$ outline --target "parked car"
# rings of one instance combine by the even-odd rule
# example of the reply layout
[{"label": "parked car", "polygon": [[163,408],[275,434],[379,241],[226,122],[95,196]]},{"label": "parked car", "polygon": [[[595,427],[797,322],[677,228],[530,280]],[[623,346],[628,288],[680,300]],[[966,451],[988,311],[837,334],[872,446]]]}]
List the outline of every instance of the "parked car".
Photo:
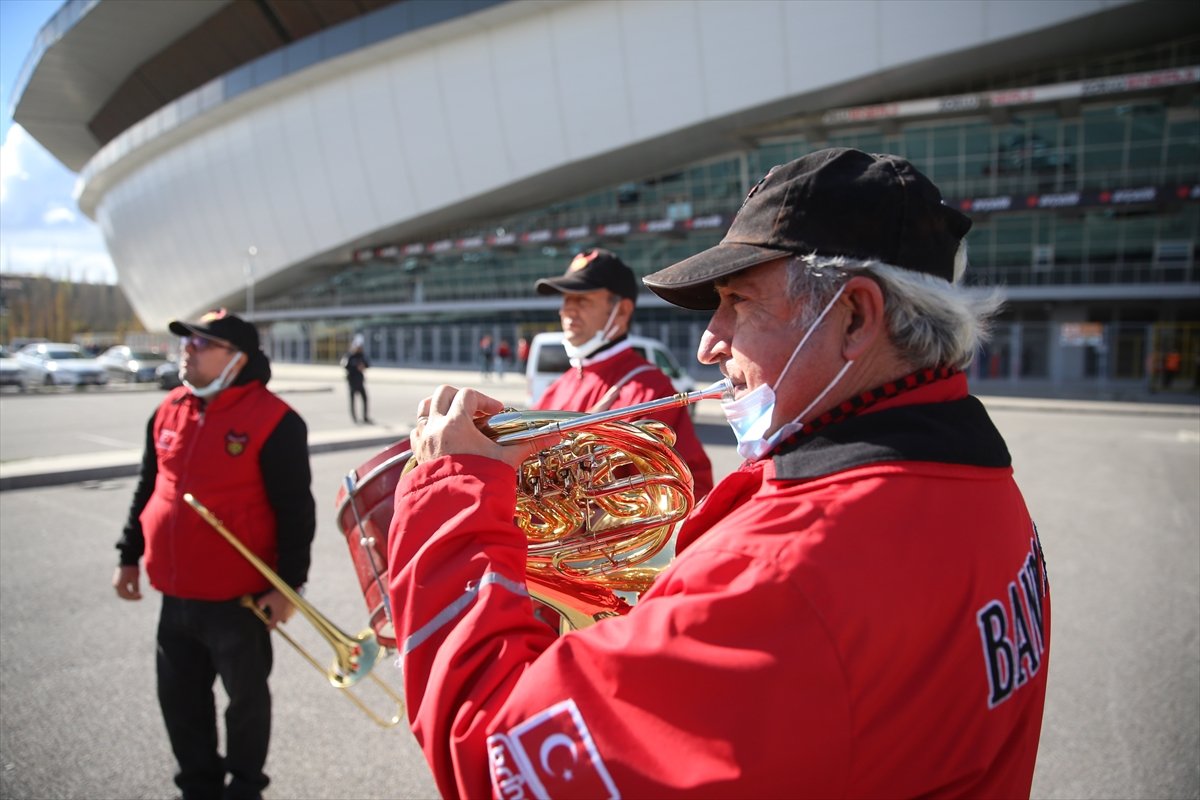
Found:
[{"label": "parked car", "polygon": [[20,391],[24,392],[26,388],[26,383],[19,363],[8,349],[0,345],[0,386],[16,386]]},{"label": "parked car", "polygon": [[24,346],[16,355],[27,386],[43,386],[70,385],[78,387],[89,385],[101,386],[107,384],[108,376],[104,369],[95,359],[90,357],[77,345],[65,343],[35,343]]},{"label": "parked car", "polygon": [[156,367],[156,379],[160,389],[169,390],[182,385],[179,375],[179,366],[177,362],[173,361],[168,361]]},{"label": "parked car", "polygon": [[157,368],[168,361],[167,353],[156,349],[138,349],[125,345],[117,345],[107,349],[97,359],[107,372],[111,379],[133,383],[155,381]]},{"label": "parked car", "polygon": [[[563,342],[564,334],[560,332],[544,332],[534,336],[531,342],[526,368],[528,396],[528,406],[532,407],[556,378],[571,367]],[[630,335],[628,340],[635,351],[651,363],[659,367],[671,380],[677,392],[688,392],[696,389],[696,381],[680,366],[663,342],[652,338]],[[689,409],[694,416],[696,408],[694,403]]]},{"label": "parked car", "polygon": [[8,349],[13,356],[29,344],[38,343],[49,343],[48,339],[36,337],[16,337],[11,339],[8,345]]}]

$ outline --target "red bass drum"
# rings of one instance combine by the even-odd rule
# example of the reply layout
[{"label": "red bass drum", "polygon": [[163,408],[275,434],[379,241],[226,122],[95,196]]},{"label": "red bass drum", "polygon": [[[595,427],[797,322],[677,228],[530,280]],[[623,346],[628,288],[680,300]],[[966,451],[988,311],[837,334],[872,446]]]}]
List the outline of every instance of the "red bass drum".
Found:
[{"label": "red bass drum", "polygon": [[409,443],[405,438],[377,454],[347,475],[338,491],[335,502],[338,528],[346,538],[350,554],[370,616],[370,623],[380,644],[390,649],[396,646],[389,605],[387,586],[388,580],[387,547],[389,529],[394,512],[394,494],[406,463],[411,455]]}]

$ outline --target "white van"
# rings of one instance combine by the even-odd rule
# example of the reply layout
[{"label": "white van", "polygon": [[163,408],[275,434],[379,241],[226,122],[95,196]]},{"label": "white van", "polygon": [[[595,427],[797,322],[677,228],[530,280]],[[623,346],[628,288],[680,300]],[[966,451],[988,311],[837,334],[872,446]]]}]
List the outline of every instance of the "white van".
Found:
[{"label": "white van", "polygon": [[[555,379],[571,367],[563,342],[564,334],[560,332],[545,332],[535,335],[531,342],[526,369],[528,396],[528,407],[532,407]],[[648,361],[661,369],[671,380],[677,392],[687,392],[695,390],[696,382],[680,365],[660,340],[631,335],[626,337],[635,351]],[[694,415],[696,407],[694,403],[689,409]]]}]

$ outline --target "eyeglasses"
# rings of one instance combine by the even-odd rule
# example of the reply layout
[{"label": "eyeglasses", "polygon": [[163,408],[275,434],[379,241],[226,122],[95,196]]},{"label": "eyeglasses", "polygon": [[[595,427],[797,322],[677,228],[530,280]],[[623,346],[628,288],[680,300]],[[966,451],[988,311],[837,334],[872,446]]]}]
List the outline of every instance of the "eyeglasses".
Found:
[{"label": "eyeglasses", "polygon": [[215,340],[197,335],[181,336],[180,343],[181,350],[190,347],[197,352],[201,352],[211,348],[216,348],[228,350],[231,349],[228,345],[223,344]]}]

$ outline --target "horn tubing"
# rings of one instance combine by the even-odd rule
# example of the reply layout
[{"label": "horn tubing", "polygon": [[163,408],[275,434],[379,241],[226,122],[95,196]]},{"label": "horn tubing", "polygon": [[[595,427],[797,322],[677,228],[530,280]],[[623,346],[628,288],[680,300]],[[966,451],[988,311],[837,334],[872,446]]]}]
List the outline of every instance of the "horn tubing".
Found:
[{"label": "horn tubing", "polygon": [[617,409],[584,415],[560,422],[552,422],[536,429],[505,434],[496,438],[496,443],[504,445],[526,442],[549,434],[566,433],[601,423],[636,418],[663,409],[689,405],[705,399],[715,399],[725,394],[732,387],[728,379],[723,379],[704,389],[686,393],[679,393],[663,398]]},{"label": "horn tubing", "polygon": [[356,637],[351,637],[332,624],[224,526],[223,522],[190,493],[185,493],[182,498],[256,569],[309,620],[322,636],[334,646],[338,654],[335,668],[331,668],[328,673],[330,681],[339,688],[355,683],[370,672],[382,651],[375,643],[374,631],[365,631]]},{"label": "horn tubing", "polygon": [[[391,717],[386,719],[373,711],[351,690],[347,688],[342,694],[353,703],[376,724],[384,728],[394,727],[401,722],[404,707],[403,701],[395,691],[372,672],[369,676],[396,704],[398,711]],[[321,665],[311,653],[281,627],[277,627],[273,630],[286,641],[319,672],[326,673],[326,668]],[[265,624],[270,625],[270,620],[249,595],[244,595],[240,600],[240,604],[252,612]]]}]

